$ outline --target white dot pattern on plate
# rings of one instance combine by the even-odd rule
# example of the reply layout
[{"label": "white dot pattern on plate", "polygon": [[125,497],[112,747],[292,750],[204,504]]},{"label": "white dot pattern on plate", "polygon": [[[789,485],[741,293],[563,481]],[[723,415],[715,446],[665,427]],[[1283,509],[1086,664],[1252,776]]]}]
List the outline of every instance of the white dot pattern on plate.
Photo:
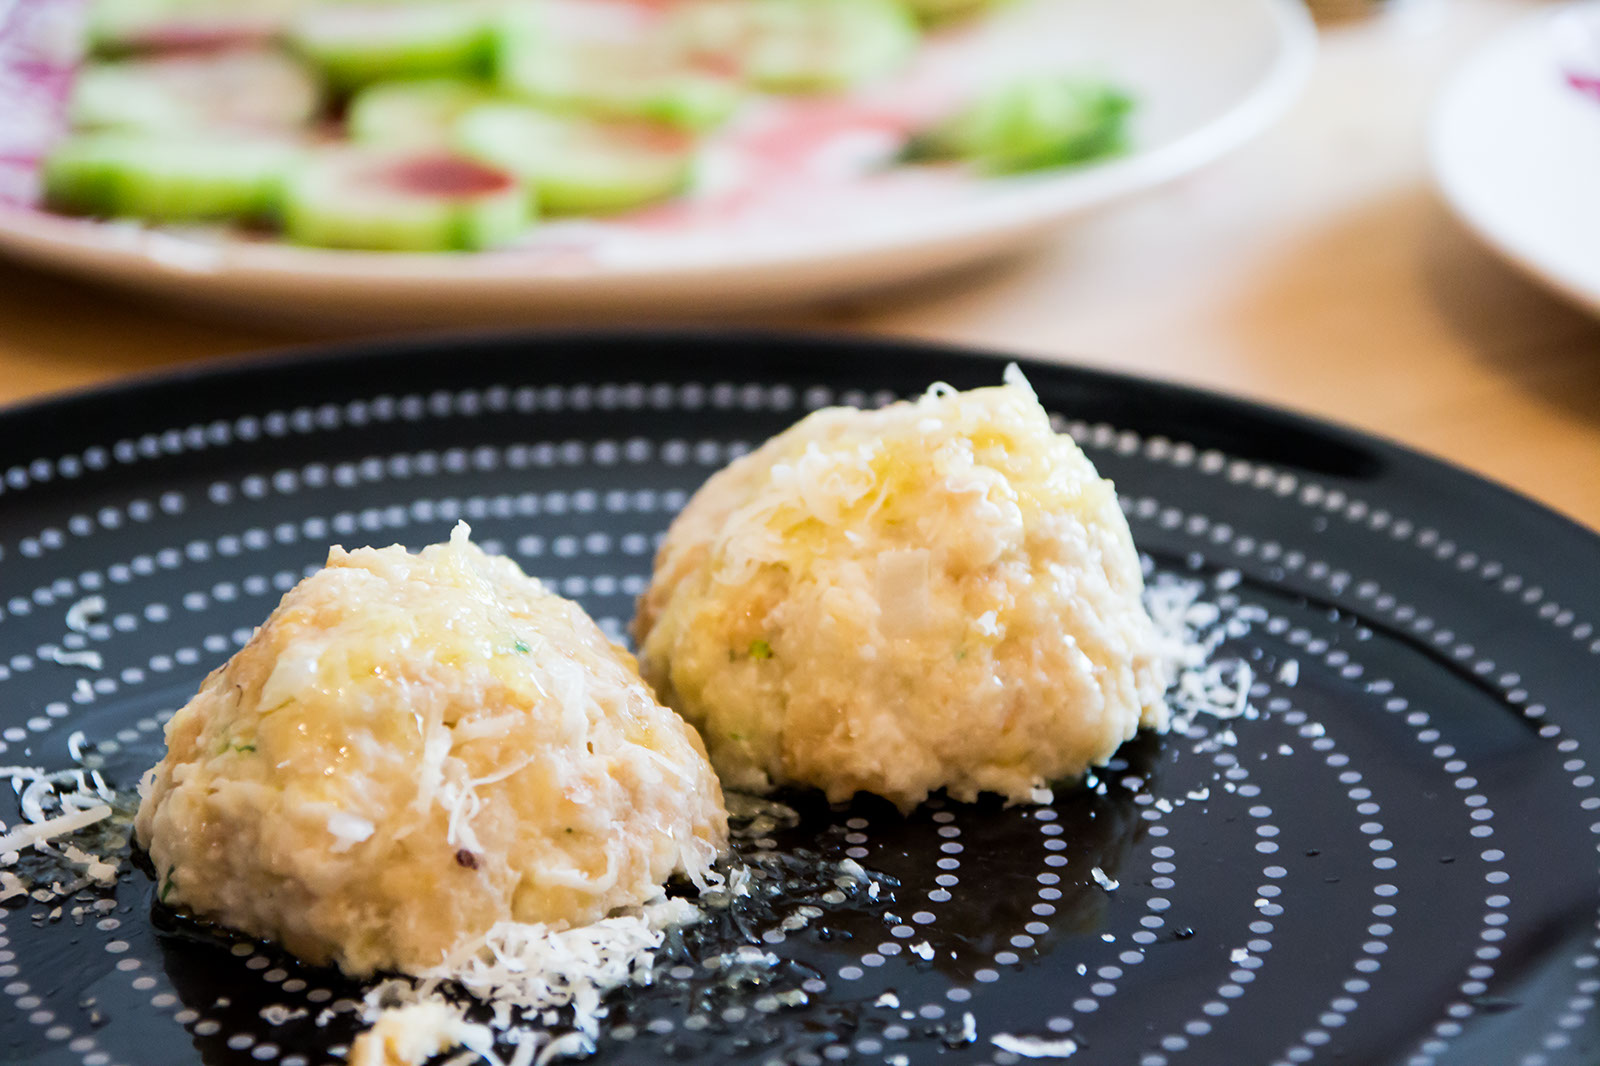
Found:
[{"label": "white dot pattern on plate", "polygon": [[[308,552],[329,540],[381,533],[411,541],[419,530],[468,516],[488,539],[567,592],[596,601],[605,628],[619,635],[628,597],[640,591],[661,524],[682,503],[684,487],[749,446],[742,439],[688,436],[659,440],[608,438],[450,447],[279,465],[217,479],[194,489],[165,489],[93,506],[42,525],[12,549],[40,566],[91,539],[109,545],[180,522],[204,533],[154,547],[148,534],[114,562],[58,575],[0,605],[0,626],[37,623],[91,590],[107,595],[112,607],[83,638],[110,664],[98,674],[42,662],[41,647],[8,648],[0,682],[33,685],[48,675],[60,691],[3,738],[10,745],[32,745],[90,709],[106,714],[144,689],[193,676],[248,637],[248,625],[313,561]],[[1060,934],[1067,895],[1086,887],[1057,818],[1029,820],[1037,862],[1025,910],[970,972],[876,1034],[811,1052],[820,1061],[861,1055],[891,1062],[927,1028],[994,1005],[1010,974],[1070,943],[1084,954],[1084,971],[1039,1025],[1043,1033],[1087,1033],[1126,997],[1154,948],[1135,937],[1172,931],[1196,857],[1180,847],[1181,821],[1208,804],[1168,792],[1164,811],[1146,790],[1133,801],[1146,843],[1106,897],[1111,913],[1139,916],[1110,941]],[[491,411],[797,411],[831,401],[882,403],[888,395],[787,386],[713,385],[455,389],[287,409],[194,428],[129,437],[53,472],[34,462],[4,479],[15,498],[53,477],[146,464],[187,453],[224,451],[237,442],[309,438],[376,424],[462,424]],[[1269,614],[1251,625],[1293,651],[1319,681],[1362,688],[1425,756],[1478,849],[1455,858],[1483,879],[1474,958],[1412,1062],[1439,1062],[1471,1020],[1464,1011],[1496,985],[1499,946],[1518,921],[1514,850],[1496,836],[1500,806],[1432,701],[1405,694],[1350,643],[1350,632],[1285,617]],[[1599,806],[1580,746],[1538,695],[1538,680],[1509,653],[1491,654],[1355,567],[1322,562],[1303,550],[1147,496],[1126,501],[1131,516],[1222,565],[1278,569],[1372,615],[1477,678],[1558,746],[1574,799],[1590,817]],[[1377,894],[1404,874],[1395,810],[1369,794],[1360,754],[1332,744],[1331,723],[1300,708],[1293,685],[1280,694],[1263,685],[1261,724],[1292,731],[1284,763],[1311,762],[1336,778],[1374,892],[1353,963],[1376,962],[1371,972],[1355,968],[1281,1056],[1284,1062],[1312,1061],[1361,1020],[1369,984],[1387,972],[1382,944],[1413,918],[1399,894]],[[1088,447],[1240,486],[1423,554],[1427,564],[1490,586],[1515,606],[1585,642],[1595,631],[1543,590],[1426,526],[1294,473],[1120,430],[1071,426]],[[879,941],[837,967],[887,975],[931,949],[988,872],[974,855],[967,810],[952,806],[933,811],[930,862]],[[1294,903],[1288,852],[1300,844],[1272,787],[1222,750],[1205,758],[1241,809],[1258,874],[1241,887],[1250,905],[1233,946],[1262,962]],[[1252,967],[1231,964],[1147,1055],[1190,1056],[1249,1004]],[[214,1035],[255,1061],[290,1057],[268,1029],[227,1031],[221,1017],[185,1004],[159,982],[137,987],[199,1036]],[[1574,987],[1534,1056],[1555,1055],[1593,1007],[1593,949],[1573,958]],[[241,970],[286,999],[326,1004],[333,994],[305,983],[274,956],[240,955]],[[593,488],[487,493],[454,482],[512,472],[590,477]],[[104,752],[154,743],[163,713],[146,708],[98,740]],[[880,853],[878,832],[846,825],[839,853],[869,866]],[[389,493],[388,504],[300,510],[317,493]],[[630,465],[663,473],[649,488],[620,492],[604,479]],[[124,930],[104,930],[107,964],[140,961]],[[83,1040],[56,1009],[34,1006],[54,1016],[42,1031],[67,1027],[59,1041]],[[644,1024],[638,1038],[674,1036],[691,1027]],[[128,967],[123,981],[154,981],[148,968]],[[198,578],[174,589],[171,579],[192,570]],[[159,585],[164,594],[140,603],[142,589]],[[274,522],[258,517],[263,506],[285,512]],[[451,495],[411,493],[449,484]],[[236,568],[257,557],[271,565]],[[104,1055],[84,1044],[76,1055]]]}]

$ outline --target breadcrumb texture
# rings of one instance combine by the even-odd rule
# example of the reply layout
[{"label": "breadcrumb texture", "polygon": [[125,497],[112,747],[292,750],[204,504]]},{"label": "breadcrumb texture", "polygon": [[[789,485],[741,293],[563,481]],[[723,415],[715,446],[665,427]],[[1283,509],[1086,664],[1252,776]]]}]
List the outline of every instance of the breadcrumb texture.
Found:
[{"label": "breadcrumb texture", "polygon": [[963,392],[937,385],[921,398],[873,411],[833,408],[818,411],[716,474],[694,496],[668,532],[634,623],[643,673],[664,700],[700,729],[725,787],[762,792],[784,785],[820,787],[835,802],[865,790],[909,809],[941,787],[963,802],[989,791],[1020,803],[1048,781],[1072,777],[1106,760],[1142,726],[1165,729],[1165,670],[1144,605],[1140,564],[1113,489],[1067,435],[1056,434],[1027,381],[1012,367],[1006,385]]},{"label": "breadcrumb texture", "polygon": [[253,637],[168,723],[166,756],[146,777],[135,832],[153,860],[164,901],[249,934],[279,941],[300,958],[363,977],[381,969],[419,974],[504,921],[575,927],[651,899],[675,870],[699,880],[726,841],[727,820],[720,789],[699,738],[640,681],[632,656],[609,641],[578,606],[551,593],[507,559],[488,556],[469,542],[463,525],[449,542],[409,555],[402,547],[331,551],[326,566],[291,590]]}]

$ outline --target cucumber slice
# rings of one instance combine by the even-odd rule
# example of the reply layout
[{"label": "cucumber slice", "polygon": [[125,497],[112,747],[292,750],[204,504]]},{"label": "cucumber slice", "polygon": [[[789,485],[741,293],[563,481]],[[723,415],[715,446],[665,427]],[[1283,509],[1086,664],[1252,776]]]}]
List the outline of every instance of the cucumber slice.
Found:
[{"label": "cucumber slice", "polygon": [[469,111],[457,127],[458,146],[466,153],[517,174],[533,189],[541,210],[553,214],[601,214],[621,211],[668,199],[684,191],[692,178],[695,155],[694,140],[680,131],[637,123],[609,123],[546,112],[516,104],[490,104]]},{"label": "cucumber slice", "polygon": [[907,161],[950,159],[965,160],[990,173],[1005,173],[1083,163],[1125,151],[1127,118],[1135,106],[1133,98],[1119,88],[1103,82],[1062,75],[1042,75],[1028,78],[989,92],[942,123],[912,139],[904,155]]},{"label": "cucumber slice", "polygon": [[673,33],[691,53],[706,62],[725,62],[758,88],[778,92],[833,92],[890,74],[912,56],[920,38],[916,21],[899,0],[706,0],[683,9],[673,21]]},{"label": "cucumber slice", "polygon": [[90,63],[78,70],[69,102],[69,120],[78,129],[111,128],[176,132],[218,128],[283,132],[311,121],[320,106],[320,87],[305,66],[279,52],[259,48]]},{"label": "cucumber slice", "polygon": [[91,54],[120,55],[132,52],[159,51],[194,51],[266,43],[279,34],[294,13],[304,7],[306,0],[194,0],[92,0],[87,17],[87,35]]},{"label": "cucumber slice", "polygon": [[155,221],[190,221],[216,219],[264,219],[275,212],[284,175],[298,151],[293,145],[281,141],[219,136],[175,135],[107,131],[75,135],[60,143],[44,160],[42,175],[47,205],[60,211],[106,217],[129,217]]},{"label": "cucumber slice", "polygon": [[923,24],[938,25],[972,17],[987,9],[999,6],[1005,0],[905,0],[907,6]]},{"label": "cucumber slice", "polygon": [[578,111],[609,118],[638,119],[695,131],[711,130],[728,119],[744,97],[734,78],[696,68],[662,40],[622,40],[588,39],[529,25],[525,19],[504,24],[497,40],[495,66],[499,85],[509,93],[547,108]]},{"label": "cucumber slice", "polygon": [[393,4],[355,3],[319,6],[305,10],[292,20],[287,31],[288,44],[320,69],[334,85],[347,90],[371,82],[389,79],[440,77],[473,77],[487,73],[491,57],[495,16],[494,8],[467,0]]},{"label": "cucumber slice", "polygon": [[485,84],[451,79],[420,80],[376,83],[357,92],[350,100],[346,114],[346,124],[349,135],[354,141],[398,147],[446,146],[451,145],[457,120],[469,110],[494,100],[497,94]]},{"label": "cucumber slice", "polygon": [[304,244],[335,248],[419,252],[480,250],[510,241],[522,233],[532,220],[531,199],[514,175],[460,155],[432,150],[393,151],[364,147],[342,146],[319,150],[292,170],[286,183],[283,207],[283,228],[289,239]]}]

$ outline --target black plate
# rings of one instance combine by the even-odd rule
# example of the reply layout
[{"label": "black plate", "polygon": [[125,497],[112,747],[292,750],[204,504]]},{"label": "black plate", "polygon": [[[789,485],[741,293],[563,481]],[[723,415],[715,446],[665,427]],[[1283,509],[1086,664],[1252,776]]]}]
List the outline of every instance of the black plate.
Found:
[{"label": "black plate", "polygon": [[[900,881],[883,899],[830,905],[812,926],[780,935],[774,924],[811,886],[671,946],[662,985],[619,995],[600,1062],[1019,1062],[991,1041],[999,1032],[1077,1041],[1076,1062],[1151,1065],[1321,1062],[1519,1066],[1596,1061],[1600,942],[1596,940],[1600,643],[1600,544],[1592,534],[1482,481],[1376,440],[1231,400],[1112,375],[1027,363],[1034,386],[1122,491],[1137,541],[1159,570],[1199,575],[1242,630],[1221,650],[1256,667],[1258,717],[1130,744],[1098,790],[1066,790],[1044,811],[939,805],[905,820],[868,802],[846,811],[816,805],[773,845],[808,869],[849,856]],[[159,723],[332,542],[421,544],[442,538],[457,517],[619,631],[648,573],[651,539],[710,471],[821,402],[878,403],[942,379],[963,387],[997,382],[1001,364],[966,354],[878,342],[723,334],[542,336],[418,342],[220,368],[37,405],[0,416],[0,712],[1,762],[67,766],[67,736],[83,729],[123,786],[160,755]],[[38,1063],[307,1063],[333,1061],[353,1030],[348,1010],[317,1019],[355,989],[261,945],[194,937],[153,911],[150,879],[130,867],[100,912],[13,902],[0,933],[0,1058]],[[92,592],[110,603],[89,644],[106,658],[98,673],[45,661],[40,648],[63,641],[65,608]],[[761,934],[777,963],[746,975],[762,986],[730,993],[693,962]]]}]

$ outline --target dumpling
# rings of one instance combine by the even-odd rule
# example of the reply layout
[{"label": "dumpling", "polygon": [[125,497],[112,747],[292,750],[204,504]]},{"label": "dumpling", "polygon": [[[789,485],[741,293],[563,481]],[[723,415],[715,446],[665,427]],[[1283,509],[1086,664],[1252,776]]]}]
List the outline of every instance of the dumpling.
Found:
[{"label": "dumpling", "polygon": [[654,699],[627,653],[608,640],[578,606],[551,593],[508,560],[485,555],[459,526],[449,542],[410,555],[401,547],[331,551],[325,568],[295,586],[239,653],[210,676],[167,726],[167,753],[144,782],[135,829],[160,878],[160,899],[246,933],[279,941],[300,958],[362,976],[381,970],[421,973],[502,921],[577,926],[655,897],[674,871],[700,879],[726,842],[727,820],[719,784],[692,729]]},{"label": "dumpling", "polygon": [[1002,386],[960,392],[938,385],[921,398],[877,410],[829,409],[816,412],[710,478],[669,528],[634,624],[643,674],[666,702],[700,730],[725,787],[763,792],[777,786],[819,787],[835,802],[868,791],[909,809],[938,788],[963,801],[988,791],[1021,802],[1046,782],[1076,775],[1104,761],[1142,726],[1165,729],[1165,673],[1152,623],[1143,605],[1141,567],[1114,490],[1069,437],[1056,433],[1026,380],[1013,369]]}]

